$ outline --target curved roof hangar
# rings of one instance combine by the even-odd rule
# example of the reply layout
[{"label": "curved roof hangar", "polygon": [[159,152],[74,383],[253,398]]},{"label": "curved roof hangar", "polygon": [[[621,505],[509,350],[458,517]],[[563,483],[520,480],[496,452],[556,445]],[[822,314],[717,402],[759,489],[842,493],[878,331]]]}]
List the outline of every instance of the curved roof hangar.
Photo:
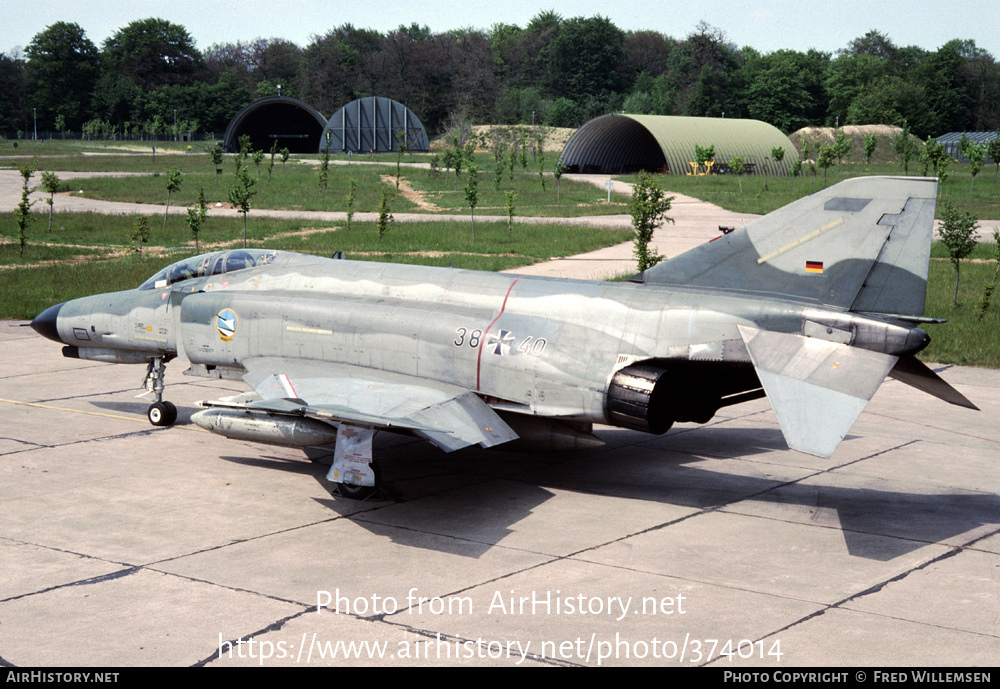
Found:
[{"label": "curved roof hangar", "polygon": [[398,136],[402,135],[406,137],[408,152],[426,152],[430,150],[428,137],[422,124],[414,112],[399,102],[385,97],[364,97],[351,102],[339,109],[326,123],[318,149],[321,154],[327,149],[332,153],[350,153],[388,152],[398,150]]},{"label": "curved roof hangar", "polygon": [[322,132],[327,120],[317,111],[302,101],[286,96],[268,96],[254,101],[243,108],[230,122],[223,140],[223,149],[228,152],[236,152],[240,136],[249,135],[254,150],[270,151],[273,141],[277,140],[279,149],[288,148],[291,153],[315,153],[319,148]]},{"label": "curved roof hangar", "polygon": [[[773,174],[787,174],[799,155],[788,138],[772,125],[756,120],[645,115],[616,115],[599,117],[584,124],[568,141],[561,156],[561,162],[574,172],[623,174],[644,170],[682,174],[690,173],[696,145],[704,147],[715,146],[716,161],[727,161],[735,156],[741,156],[761,170]],[[771,160],[771,150],[779,145],[786,150],[781,164]]]}]

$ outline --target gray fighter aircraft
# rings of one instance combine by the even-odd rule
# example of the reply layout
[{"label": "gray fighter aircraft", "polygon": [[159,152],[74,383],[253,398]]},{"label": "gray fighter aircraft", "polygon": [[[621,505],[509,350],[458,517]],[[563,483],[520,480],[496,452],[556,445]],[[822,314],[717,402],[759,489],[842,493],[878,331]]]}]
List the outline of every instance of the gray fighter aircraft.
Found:
[{"label": "gray fighter aircraft", "polygon": [[976,407],[913,356],[930,342],[919,323],[940,322],[923,316],[936,190],[935,179],[882,177],[847,180],[798,201],[618,284],[331,259],[267,250],[228,250],[178,261],[133,290],[72,300],[46,309],[31,324],[38,333],[65,344],[64,356],[119,363],[147,364],[144,386],[156,396],[147,413],[153,425],[172,425],[177,409],[162,398],[164,365],[175,358],[189,364],[188,374],[246,380],[254,392],[203,404],[191,421],[226,437],[303,447],[337,442],[329,477],[346,495],[360,497],[377,484],[371,438],[380,429],[415,434],[448,451],[476,444],[542,451],[599,446],[595,422],[662,434],[675,422],[707,422],[720,408],[767,395],[789,447],[829,458],[887,375],[956,405]]}]

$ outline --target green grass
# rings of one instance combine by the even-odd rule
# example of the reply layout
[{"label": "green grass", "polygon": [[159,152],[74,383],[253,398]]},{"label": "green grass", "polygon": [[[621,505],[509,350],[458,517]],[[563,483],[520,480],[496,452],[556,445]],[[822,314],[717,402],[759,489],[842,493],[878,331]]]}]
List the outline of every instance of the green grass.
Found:
[{"label": "green grass", "polygon": [[5,237],[6,242],[0,245],[0,267],[7,266],[30,266],[45,262],[67,262],[99,258],[109,255],[114,249],[110,247],[93,247],[54,245],[42,245],[28,242],[22,254],[16,239],[11,241]]},{"label": "green grass", "polygon": [[[80,245],[105,250],[112,250],[130,245],[136,215],[108,215],[89,213],[61,213],[57,211],[53,216],[52,230],[47,229],[47,216],[36,216],[26,232],[29,248],[41,250],[43,244],[70,245]],[[150,244],[169,247],[183,246],[193,241],[184,217],[175,215],[168,216],[165,230],[162,215],[150,216]],[[238,236],[242,237],[242,223],[239,217],[215,218],[210,217],[200,235],[200,242],[218,242],[236,238],[238,225]],[[10,255],[17,253],[18,228],[13,213],[0,213],[0,241],[6,242],[0,246],[0,265],[20,262]],[[271,221],[269,225],[279,231],[284,231],[288,228],[298,229],[303,225],[302,221],[289,222]],[[251,210],[249,226],[255,226],[255,221]],[[58,210],[58,197],[55,205]]]},{"label": "green grass", "polygon": [[[395,167],[370,165],[330,166],[326,192],[319,188],[319,168],[299,164],[277,165],[268,182],[265,163],[261,167],[260,192],[251,199],[252,208],[346,212],[349,181],[353,178],[357,184],[354,208],[358,213],[378,211],[384,181],[395,189]],[[506,216],[507,212],[506,191],[516,193],[515,215],[535,217],[566,217],[627,213],[626,198],[615,194],[608,204],[606,193],[589,183],[561,180],[558,200],[555,180],[549,177],[543,190],[537,175],[515,173],[512,180],[505,176],[500,191],[495,189],[492,170],[479,173],[477,214]],[[463,173],[456,186],[455,174],[421,168],[402,168],[402,188],[409,186],[431,206],[424,210],[401,194],[393,195],[392,212],[469,213],[464,189],[467,178]],[[62,188],[89,198],[132,203],[167,204],[166,173],[175,162],[170,158],[165,165],[148,175],[81,179],[63,184]],[[210,162],[204,159],[183,175],[181,189],[171,196],[171,205],[190,206],[197,202],[199,189],[204,189],[208,202],[228,204],[228,195],[233,179],[231,158],[224,163],[222,175],[217,177]],[[250,165],[251,176],[256,177],[256,168]],[[193,157],[183,157],[190,164]]]},{"label": "green grass", "polygon": [[[967,258],[970,260],[994,261],[996,252],[995,249],[996,245],[991,241],[981,242],[976,245],[972,252]],[[948,250],[945,244],[940,241],[936,241],[932,244],[930,257],[949,260]]]},{"label": "green grass", "polygon": [[[319,170],[296,165],[284,170],[278,165],[267,182],[266,166],[262,166],[259,191],[251,200],[251,216],[254,209],[271,209],[346,212],[348,180],[354,177],[358,183],[354,208],[356,212],[377,212],[381,198],[380,168],[369,166],[353,166],[349,168],[330,168],[326,192],[321,190],[318,183]],[[95,178],[75,180],[71,183],[75,191],[82,190],[85,197],[114,201],[165,205],[167,201],[166,174],[159,173],[134,177]],[[170,196],[171,205],[191,206],[197,203],[199,190],[203,188],[208,203],[212,205],[218,202],[228,206],[228,194],[233,182],[232,165],[217,179],[214,173],[192,173],[183,176],[180,190]],[[415,204],[398,195],[392,202],[392,212],[405,212],[415,210]],[[251,163],[250,176],[256,180],[256,171]]]},{"label": "green grass", "polygon": [[470,222],[393,222],[382,240],[378,238],[375,223],[354,222],[349,230],[342,227],[333,233],[319,233],[268,240],[267,247],[326,255],[342,249],[350,258],[372,253],[388,253],[399,255],[408,253],[443,254],[450,257],[434,264],[493,270],[475,263],[475,257],[483,255],[505,257],[504,267],[513,267],[591,251],[601,247],[628,241],[631,233],[626,229],[579,227],[564,227],[548,224],[515,224],[509,237],[506,223],[476,222],[476,238],[473,242]]},{"label": "green grass", "polygon": [[931,343],[919,356],[924,361],[995,368],[1000,368],[1000,311],[999,294],[995,294],[993,302],[981,320],[977,319],[977,308],[984,286],[992,280],[996,263],[962,263],[957,307],[953,302],[955,271],[950,261],[932,260],[930,267],[925,313],[929,316],[948,319],[946,324],[921,326],[931,335]]},{"label": "green grass", "polygon": [[[39,170],[119,170],[146,169],[165,160],[173,160],[180,167],[184,159],[201,160],[201,165],[212,165],[206,154],[215,141],[205,141],[188,143],[178,142],[120,141],[40,140],[36,141],[0,139],[0,167],[17,168],[34,159]],[[156,147],[157,154],[154,162],[152,146]]]},{"label": "green grass", "polygon": [[154,256],[133,254],[123,259],[80,263],[71,266],[66,264],[42,266],[30,269],[0,269],[0,318],[31,319],[47,307],[64,301],[97,293],[110,292],[135,288],[151,275],[174,261],[178,257]]},{"label": "green grass", "polygon": [[[537,171],[523,175],[520,170],[515,171],[513,177],[503,174],[500,190],[495,189],[494,170],[492,166],[480,170],[478,176],[478,197],[477,213],[506,216],[507,212],[506,192],[512,191],[516,194],[515,215],[535,217],[572,217],[628,213],[627,198],[613,193],[609,204],[606,191],[588,183],[562,179],[559,185],[557,201],[557,185],[554,177],[546,176],[543,190]],[[403,177],[413,188],[426,194],[426,199],[446,213],[467,213],[469,209],[464,190],[468,177],[464,171],[456,182],[455,172],[438,171],[411,168],[402,172]]]}]

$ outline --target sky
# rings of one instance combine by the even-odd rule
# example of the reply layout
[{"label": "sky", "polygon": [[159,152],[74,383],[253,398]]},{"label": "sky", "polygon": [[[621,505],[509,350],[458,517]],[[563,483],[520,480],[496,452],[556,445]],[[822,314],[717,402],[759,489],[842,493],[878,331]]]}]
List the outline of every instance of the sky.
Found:
[{"label": "sky", "polygon": [[932,52],[951,39],[970,39],[1000,60],[1000,17],[996,0],[955,0],[946,4],[936,0],[772,0],[683,0],[483,0],[479,2],[447,0],[380,0],[352,3],[328,0],[47,0],[39,3],[20,0],[0,0],[0,53],[9,54],[28,45],[34,36],[58,20],[78,23],[98,49],[109,36],[132,21],[156,16],[186,27],[201,51],[216,43],[247,42],[259,37],[286,39],[305,47],[314,36],[346,23],[383,32],[414,23],[428,26],[434,34],[465,26],[485,30],[497,22],[524,26],[539,12],[553,10],[564,17],[603,15],[623,30],[652,30],[680,39],[693,32],[701,20],[724,31],[729,41],[740,47],[749,45],[764,53],[782,49],[804,51],[812,48],[831,53],[846,47],[849,42],[873,29],[889,36],[896,46],[916,45]]}]

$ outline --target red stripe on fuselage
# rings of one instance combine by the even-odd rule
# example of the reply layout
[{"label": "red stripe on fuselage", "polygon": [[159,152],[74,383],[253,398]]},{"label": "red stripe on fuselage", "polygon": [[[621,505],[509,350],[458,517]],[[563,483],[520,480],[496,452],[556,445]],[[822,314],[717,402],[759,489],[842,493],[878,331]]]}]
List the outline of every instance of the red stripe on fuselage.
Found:
[{"label": "red stripe on fuselage", "polygon": [[486,338],[490,330],[503,314],[508,300],[513,288],[516,284],[523,276],[518,276],[510,285],[506,293],[499,313],[487,327],[484,331],[478,347],[477,362],[477,372],[476,391],[480,390],[480,380],[482,351],[485,344]]}]

